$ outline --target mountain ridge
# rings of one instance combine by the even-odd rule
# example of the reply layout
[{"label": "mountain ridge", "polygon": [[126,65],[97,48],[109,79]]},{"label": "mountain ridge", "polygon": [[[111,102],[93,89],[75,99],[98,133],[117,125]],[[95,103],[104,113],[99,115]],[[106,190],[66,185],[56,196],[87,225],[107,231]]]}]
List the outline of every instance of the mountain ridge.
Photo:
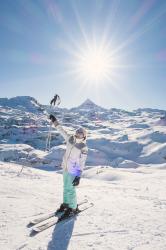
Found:
[{"label": "mountain ridge", "polygon": [[[38,102],[36,98],[29,96],[15,96],[17,97],[7,98],[0,98],[0,106],[3,107],[18,108],[23,111],[26,111],[34,113],[37,112],[42,112],[44,111],[46,107],[50,107],[50,105],[45,105]],[[117,112],[122,112],[122,111],[131,113],[132,112],[136,112],[134,113],[141,112],[147,112],[151,113],[156,112],[162,112],[166,117],[166,110],[159,109],[153,108],[139,108],[132,111],[127,111],[124,109],[116,108],[112,107],[108,109],[109,108],[100,107],[102,106],[98,105],[90,99],[88,97],[85,101],[78,106],[70,108],[63,108],[59,107],[56,109],[64,109],[68,110],[72,112],[79,111],[90,111],[88,110],[99,112],[106,112],[110,111]]]},{"label": "mountain ridge", "polygon": [[17,97],[7,98],[0,98],[0,106],[5,107],[14,108],[18,108],[23,111],[26,111],[34,113],[35,112],[43,112],[44,109],[43,109],[41,104],[33,97],[29,96],[15,96]]}]

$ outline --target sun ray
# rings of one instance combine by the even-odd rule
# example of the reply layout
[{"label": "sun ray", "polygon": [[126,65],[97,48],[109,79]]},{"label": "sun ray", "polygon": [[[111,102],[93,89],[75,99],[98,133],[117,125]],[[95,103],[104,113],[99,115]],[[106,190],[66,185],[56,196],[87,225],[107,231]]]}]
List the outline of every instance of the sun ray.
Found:
[{"label": "sun ray", "polygon": [[79,12],[76,6],[76,1],[74,5],[74,3],[72,4],[73,10],[75,14],[77,23],[79,26],[81,33],[83,37],[84,41],[85,42],[87,47],[91,47],[90,46],[87,34],[86,34],[84,26],[82,21],[81,20],[81,16],[80,18]]},{"label": "sun ray", "polygon": [[143,28],[135,32],[127,39],[122,43],[118,46],[117,46],[113,52],[115,54],[119,53],[122,50],[126,47],[131,44],[146,33],[147,32],[148,32],[150,28],[152,28],[155,22],[159,21],[160,17],[166,13],[166,9],[164,9],[160,11],[160,13],[154,17],[146,24],[142,27]]},{"label": "sun ray", "polygon": [[[121,43],[116,41],[115,36],[115,32],[110,33],[110,29],[112,29],[112,22],[107,22],[100,37],[95,33],[96,31],[91,32],[85,29],[85,25],[81,18],[76,2],[72,2],[72,8],[74,12],[78,27],[81,35],[81,39],[77,41],[71,33],[67,43],[62,41],[59,42],[62,49],[66,51],[67,55],[65,63],[66,70],[65,73],[69,75],[73,78],[80,83],[80,89],[85,87],[92,88],[95,86],[96,90],[100,86],[110,84],[119,91],[123,91],[122,86],[118,87],[118,79],[120,79],[120,70],[136,68],[137,67],[143,67],[139,63],[135,64],[128,63],[128,58],[130,58],[130,51],[125,49],[129,45],[138,39],[146,32],[150,29],[152,25],[164,12],[159,12],[161,13],[154,17],[140,29],[131,34],[128,38]],[[113,4],[113,9],[110,16],[105,19],[114,20],[116,16],[116,12],[118,11],[120,1]]]}]

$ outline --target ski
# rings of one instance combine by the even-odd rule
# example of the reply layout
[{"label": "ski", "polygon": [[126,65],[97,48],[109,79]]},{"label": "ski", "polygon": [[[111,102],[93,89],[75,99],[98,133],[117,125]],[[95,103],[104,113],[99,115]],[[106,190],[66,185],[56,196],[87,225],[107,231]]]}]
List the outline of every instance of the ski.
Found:
[{"label": "ski", "polygon": [[[59,216],[63,213],[50,212],[52,213],[45,214],[39,217],[33,219],[28,223],[27,227],[31,227],[37,224],[49,219],[50,218],[55,217],[53,216],[57,217],[55,216]],[[77,204],[79,205],[77,206],[80,206],[88,202],[88,200],[86,199],[81,202]]]},{"label": "ski", "polygon": [[56,216],[56,212],[54,212],[44,215],[41,216],[41,217],[34,219],[29,222],[27,226],[28,228],[33,226],[46,220],[55,216]]},{"label": "ski", "polygon": [[94,205],[95,204],[91,203],[87,206],[86,206],[83,208],[79,210],[78,211],[77,213],[73,215],[66,218],[63,218],[63,215],[59,217],[57,223],[64,221],[68,221],[69,219],[74,217],[78,215],[80,213],[94,206]]},{"label": "ski", "polygon": [[34,225],[30,234],[30,236],[34,236],[39,233],[53,226],[53,225],[60,224],[64,222],[64,223],[69,221],[77,216],[77,215],[94,206],[93,202],[92,204],[91,202],[90,204],[81,209],[74,215],[67,218],[63,219],[54,218],[38,225]]}]

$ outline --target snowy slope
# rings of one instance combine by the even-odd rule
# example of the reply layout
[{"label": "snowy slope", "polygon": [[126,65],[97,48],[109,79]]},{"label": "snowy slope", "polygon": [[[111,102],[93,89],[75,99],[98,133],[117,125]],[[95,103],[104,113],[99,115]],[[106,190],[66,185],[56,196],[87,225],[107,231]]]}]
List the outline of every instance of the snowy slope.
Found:
[{"label": "snowy slope", "polygon": [[25,168],[19,176],[21,166],[15,164],[0,162],[0,194],[1,198],[0,207],[0,249],[5,250],[67,250],[122,250],[162,250],[166,249],[166,201],[165,196],[166,184],[165,180],[166,176],[166,164],[156,165],[146,167],[142,166],[136,169],[116,169],[105,167],[89,168],[83,173],[86,178],[82,178],[80,186],[77,188],[78,202],[87,197],[89,201],[95,203],[94,207],[79,215],[76,220],[72,220],[64,225],[57,225],[33,237],[29,237],[30,229],[25,227],[29,221],[36,214],[46,213],[55,210],[61,201],[62,191],[62,177],[60,173],[43,171],[31,168]]}]

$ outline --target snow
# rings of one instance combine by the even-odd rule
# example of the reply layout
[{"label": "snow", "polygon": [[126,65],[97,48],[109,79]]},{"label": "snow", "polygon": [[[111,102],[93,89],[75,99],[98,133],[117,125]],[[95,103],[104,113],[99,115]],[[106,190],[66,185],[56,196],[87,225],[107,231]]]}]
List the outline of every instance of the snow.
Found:
[{"label": "snow", "polygon": [[[52,108],[48,106],[39,104],[36,99],[29,97],[17,97],[9,99],[0,97],[0,194],[1,198],[0,207],[0,249],[5,250],[67,250],[103,250],[107,249],[114,250],[166,250],[166,201],[165,197],[166,183],[166,120],[165,116],[166,111],[148,108],[129,111],[114,108],[104,109],[88,99],[81,105],[72,109]],[[77,219],[64,224],[55,226],[38,235],[33,238],[29,237],[30,230],[26,226],[31,218],[36,215],[56,210],[62,200],[62,171],[60,167],[65,148],[64,140],[54,128],[51,129],[51,146],[49,151],[45,150],[48,133],[50,126],[47,113],[54,113],[67,132],[71,134],[80,126],[85,127],[88,133],[87,142],[89,150],[86,165],[80,185],[77,189],[79,202],[86,198],[95,204],[94,207],[80,214]]]},{"label": "snow", "polygon": [[97,105],[89,99],[86,99],[88,100],[84,100],[86,101],[84,102],[79,106],[75,108],[72,108],[71,111],[78,111],[78,110],[86,112],[86,111],[89,112],[89,110],[99,112],[105,111],[107,110]]},{"label": "snow", "polygon": [[21,167],[17,164],[0,162],[0,187],[1,203],[0,208],[1,217],[0,236],[0,249],[7,250],[44,250],[48,249],[65,250],[84,249],[89,250],[93,249],[97,250],[101,249],[126,250],[132,249],[137,250],[155,249],[157,250],[166,249],[166,203],[165,194],[166,184],[165,180],[166,176],[166,164],[162,164],[162,168],[151,166],[148,167],[142,166],[136,169],[118,169],[103,167],[86,168],[84,178],[82,178],[80,186],[77,188],[78,202],[86,198],[90,201],[94,203],[94,207],[80,214],[76,219],[62,225],[54,226],[39,234],[33,237],[29,237],[30,229],[26,227],[29,221],[37,215],[54,211],[61,202],[62,194],[62,176],[57,172],[51,172],[30,168],[25,168],[19,176]]},{"label": "snow", "polygon": [[[73,133],[74,130],[81,125],[87,129],[88,135],[88,141],[89,153],[87,163],[92,166],[103,165],[111,165],[112,161],[115,168],[119,166],[115,164],[120,157],[127,161],[133,161],[133,164],[164,163],[166,156],[165,146],[166,140],[166,127],[160,124],[158,120],[165,121],[165,111],[154,109],[139,109],[131,112],[119,109],[104,109],[88,99],[84,103],[77,107],[69,110],[58,108],[52,108],[39,104],[33,97],[17,97],[9,99],[0,98],[0,143],[2,144],[0,154],[0,159],[3,159],[4,152],[7,145],[24,144],[31,146],[35,150],[39,150],[44,151],[46,146],[46,139],[48,135],[49,123],[47,112],[43,111],[45,108],[49,112],[53,112],[69,133]],[[52,128],[51,148],[48,157],[45,155],[44,163],[48,161],[48,167],[60,164],[63,151],[63,139],[54,128]],[[10,150],[11,154],[9,158],[8,156],[9,161],[16,161],[15,155]],[[40,167],[43,166],[41,162]]]},{"label": "snow", "polygon": [[8,144],[6,145],[0,144],[0,160],[6,162],[17,162],[17,163],[32,167],[39,168],[43,168],[44,170],[45,166],[49,171],[52,167],[52,170],[55,170],[56,167],[61,165],[60,164],[59,158],[63,156],[64,150],[64,146],[54,147],[50,153],[40,150],[35,149],[32,147],[25,144]]},{"label": "snow", "polygon": [[19,110],[27,111],[32,112],[41,112],[43,111],[41,105],[37,102],[35,98],[27,96],[16,96],[18,97],[8,98],[0,98],[0,106],[2,106],[14,108],[19,108]]},{"label": "snow", "polygon": [[[166,159],[166,151],[165,147],[166,139],[166,127],[158,123],[159,119],[165,121],[165,111],[154,109],[139,109],[131,112],[113,108],[109,110],[104,109],[87,99],[84,103],[77,107],[69,110],[57,108],[53,109],[49,107],[39,104],[33,97],[16,97],[11,99],[3,98],[0,99],[1,108],[0,109],[0,143],[1,141],[0,159],[7,161],[15,161],[20,159],[25,157],[25,152],[21,151],[20,146],[18,147],[15,145],[28,145],[32,147],[31,151],[40,150],[44,152],[46,145],[46,139],[48,135],[49,125],[48,115],[45,111],[41,112],[45,108],[50,112],[54,112],[59,120],[70,134],[80,125],[86,127],[88,134],[88,141],[89,153],[87,163],[92,166],[101,165],[108,165],[118,167],[118,159],[121,158],[125,161],[133,161],[131,165],[136,166],[140,164],[156,163],[165,163]],[[64,151],[63,143],[63,139],[54,128],[52,128],[51,149],[49,153],[44,155],[39,167],[45,166],[47,161],[48,167],[60,165],[62,155]],[[13,149],[16,154],[9,150],[10,156],[3,156],[7,154],[8,145],[14,145]],[[35,163],[35,168],[37,165],[38,157],[36,153],[36,161],[31,159],[31,163]],[[32,158],[30,154],[29,159]]]},{"label": "snow", "polygon": [[162,163],[166,162],[166,143],[153,143],[151,144],[146,146],[142,152],[141,156],[139,158],[139,162],[145,163],[149,164],[147,163]]}]

